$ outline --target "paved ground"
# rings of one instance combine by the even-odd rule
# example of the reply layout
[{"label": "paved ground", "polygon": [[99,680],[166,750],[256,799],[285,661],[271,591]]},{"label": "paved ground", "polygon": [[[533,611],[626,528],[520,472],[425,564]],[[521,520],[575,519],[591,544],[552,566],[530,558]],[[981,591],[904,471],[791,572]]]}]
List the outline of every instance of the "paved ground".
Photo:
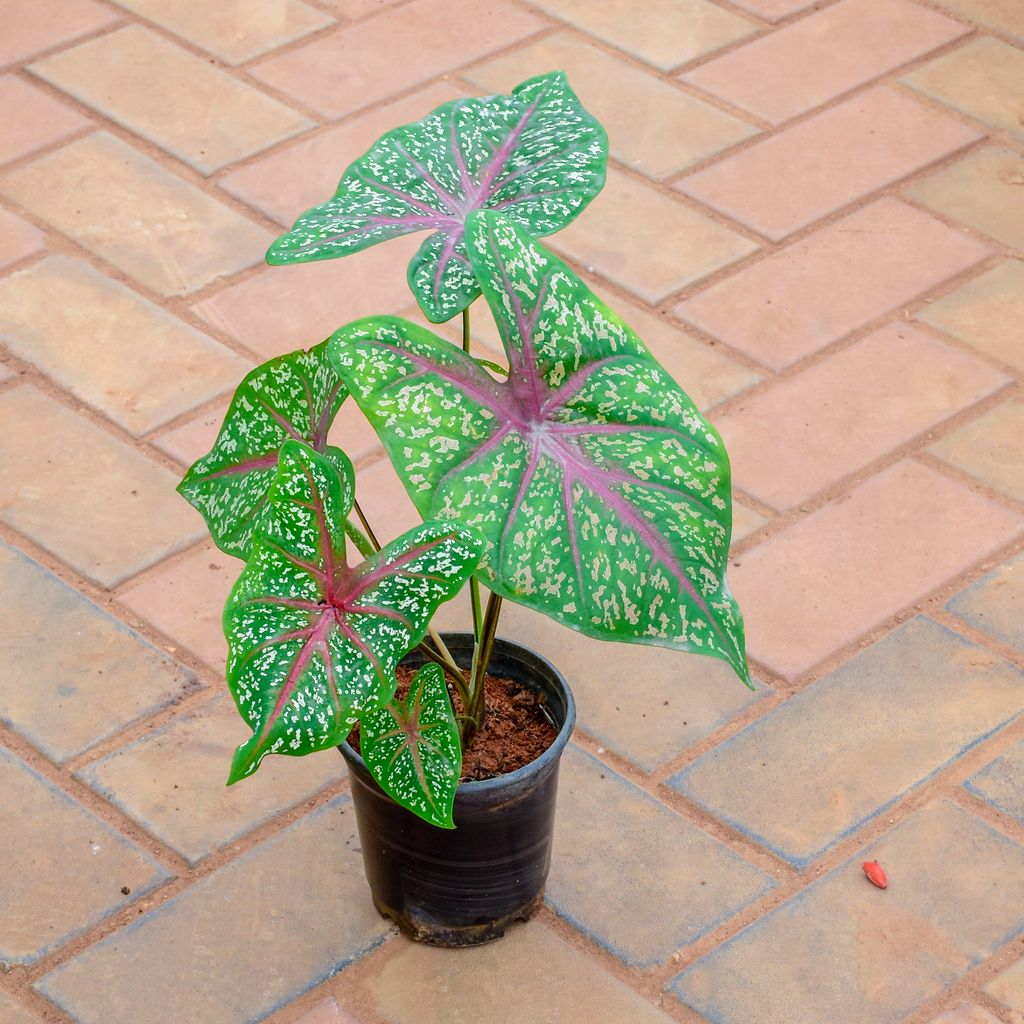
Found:
[{"label": "paved ground", "polygon": [[[984,1024],[1024,1022],[1024,457],[1024,342],[1024,4],[1017,0],[259,0],[0,0],[0,343],[0,722],[0,1024],[243,1024],[540,1024],[571,1019],[592,1024]],[[208,448],[232,385],[252,362],[315,342],[353,316],[409,308],[401,241],[337,263],[264,269],[262,251],[381,132],[458,95],[500,90],[559,66],[610,131],[613,164],[605,193],[552,244],[586,272],[720,426],[733,452],[739,517],[731,578],[745,612],[758,692],[749,695],[721,664],[657,651],[600,646],[511,607],[503,627],[555,656],[576,689],[581,725],[565,763],[556,862],[542,915],[497,946],[459,954],[414,947],[370,911],[339,758],[274,759],[255,782],[224,790],[229,752],[245,733],[223,693],[219,606],[239,566],[216,551],[173,487],[184,466]],[[415,516],[368,431],[347,411],[336,435],[359,463],[361,497],[385,535],[411,526]],[[866,883],[859,862],[878,857],[892,880],[885,893]],[[481,343],[494,340],[477,308]]]}]

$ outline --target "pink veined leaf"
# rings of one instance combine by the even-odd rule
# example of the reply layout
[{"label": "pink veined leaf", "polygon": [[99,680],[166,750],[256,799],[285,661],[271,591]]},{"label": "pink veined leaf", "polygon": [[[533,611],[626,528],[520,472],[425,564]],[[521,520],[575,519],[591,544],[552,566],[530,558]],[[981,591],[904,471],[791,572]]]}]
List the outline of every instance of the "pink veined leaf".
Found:
[{"label": "pink veined leaf", "polygon": [[583,108],[562,72],[553,72],[524,81],[509,94],[461,99],[441,105],[424,119],[388,132],[346,170],[333,198],[305,212],[290,231],[272,244],[266,259],[274,265],[340,257],[393,237],[419,231],[432,232],[410,263],[409,284],[428,320],[442,322],[457,314],[481,294],[465,249],[465,220],[475,209],[496,208],[538,237],[566,227],[603,187],[607,157],[607,138],[600,124]]},{"label": "pink veined leaf", "polygon": [[359,718],[360,750],[368,769],[381,787],[397,802],[430,823],[443,828],[454,828],[452,809],[461,771],[461,749],[457,726],[442,672],[438,665],[428,664],[417,671],[405,701],[394,699],[383,707],[362,713]]},{"label": "pink veined leaf", "polygon": [[590,636],[677,648],[721,658],[748,681],[741,613],[724,580],[731,529],[730,470],[720,436],[628,327],[566,266],[500,213],[480,212],[468,219],[467,253],[497,323],[510,365],[507,381],[491,378],[474,360],[425,329],[395,317],[369,318],[344,327],[330,341],[331,359],[378,433],[412,499],[423,516],[459,522],[480,531],[487,541],[480,575],[495,593],[538,610]]},{"label": "pink veined leaf", "polygon": [[268,492],[277,472],[279,448],[288,439],[299,440],[331,458],[344,457],[339,450],[327,446],[327,433],[348,392],[328,360],[326,342],[305,351],[299,351],[273,359],[253,369],[237,388],[212,450],[192,465],[177,489],[204,517],[213,539],[222,551],[243,559],[248,558],[256,528],[268,509]]},{"label": "pink veined leaf", "polygon": [[268,753],[302,755],[343,742],[359,713],[389,702],[395,690],[394,671],[401,657],[422,640],[437,605],[453,597],[477,567],[483,542],[474,531],[452,523],[425,522],[358,565],[348,565],[344,524],[354,498],[353,470],[345,455],[330,460],[299,441],[288,440],[281,447],[279,468],[269,493],[270,513],[259,524],[250,557],[228,600],[223,617],[229,648],[227,679],[240,713],[254,732],[237,750],[228,783],[250,776]]}]

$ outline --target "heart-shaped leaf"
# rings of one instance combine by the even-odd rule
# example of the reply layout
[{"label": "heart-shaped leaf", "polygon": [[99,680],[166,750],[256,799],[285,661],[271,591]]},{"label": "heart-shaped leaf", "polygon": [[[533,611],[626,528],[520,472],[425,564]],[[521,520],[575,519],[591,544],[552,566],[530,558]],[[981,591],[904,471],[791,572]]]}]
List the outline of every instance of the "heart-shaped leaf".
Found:
[{"label": "heart-shaped leaf", "polygon": [[281,446],[279,469],[269,492],[270,513],[261,521],[249,559],[225,606],[224,625],[229,645],[227,680],[239,709],[254,735],[235,752],[229,784],[253,773],[266,753],[301,755],[342,743],[360,712],[389,702],[395,690],[394,670],[402,656],[422,640],[437,605],[453,597],[476,568],[484,542],[474,531],[448,523],[429,522],[411,530],[356,567],[347,565],[344,523],[353,503],[354,474],[346,457],[334,461],[291,439]]},{"label": "heart-shaped leaf", "polygon": [[423,230],[432,231],[409,266],[409,284],[427,318],[436,323],[451,319],[481,294],[467,259],[464,241],[465,217],[478,208],[498,209],[538,237],[564,228],[603,187],[607,157],[607,139],[603,128],[581,105],[562,71],[526,80],[508,95],[460,99],[442,105],[424,119],[385,134],[345,171],[334,197],[302,214],[292,230],[272,244],[266,260],[273,265],[340,257],[395,236]]},{"label": "heart-shaped leaf", "polygon": [[376,429],[415,504],[424,516],[459,521],[480,531],[488,542],[481,570],[491,589],[594,637],[669,646],[722,658],[747,680],[742,619],[724,579],[731,529],[730,475],[727,455],[718,434],[632,331],[563,264],[502,216],[487,212],[469,218],[468,255],[497,322],[510,364],[508,380],[496,381],[471,358],[425,329],[394,317],[368,318],[341,329],[331,340],[331,356],[347,386]]},{"label": "heart-shaped leaf", "polygon": [[360,714],[360,751],[370,772],[384,791],[400,804],[432,824],[445,828],[455,828],[452,813],[455,794],[461,771],[461,749],[458,730],[441,668],[429,663],[417,672],[404,702],[394,699],[386,706]]},{"label": "heart-shaped leaf", "polygon": [[[326,341],[312,348],[273,359],[252,370],[237,388],[212,451],[194,463],[178,486],[178,491],[203,515],[215,544],[226,553],[244,559],[250,554],[254,531],[267,509],[268,493],[277,472],[279,449],[288,438],[301,441],[324,453],[328,431],[347,392],[328,358]],[[343,456],[338,449],[331,449],[331,457]]]}]

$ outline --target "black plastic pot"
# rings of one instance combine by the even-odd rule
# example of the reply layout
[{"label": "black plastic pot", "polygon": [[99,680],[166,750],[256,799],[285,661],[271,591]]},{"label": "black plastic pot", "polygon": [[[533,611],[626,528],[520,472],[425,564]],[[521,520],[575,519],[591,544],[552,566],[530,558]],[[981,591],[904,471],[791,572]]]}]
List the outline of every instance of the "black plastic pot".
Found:
[{"label": "black plastic pot", "polygon": [[[513,922],[527,920],[541,904],[550,864],[559,761],[575,722],[575,704],[564,678],[548,661],[525,647],[499,638],[495,642],[489,670],[546,694],[547,707],[559,731],[554,743],[537,759],[517,771],[489,780],[464,783],[458,787],[454,807],[455,830],[440,829],[428,824],[390,799],[372,779],[361,756],[346,743],[339,747],[348,765],[366,874],[376,908],[414,939],[430,944],[451,947],[475,945],[499,938]],[[444,639],[457,664],[468,667],[472,654],[471,634],[445,634]],[[402,663],[418,668],[425,659],[413,651]]]}]

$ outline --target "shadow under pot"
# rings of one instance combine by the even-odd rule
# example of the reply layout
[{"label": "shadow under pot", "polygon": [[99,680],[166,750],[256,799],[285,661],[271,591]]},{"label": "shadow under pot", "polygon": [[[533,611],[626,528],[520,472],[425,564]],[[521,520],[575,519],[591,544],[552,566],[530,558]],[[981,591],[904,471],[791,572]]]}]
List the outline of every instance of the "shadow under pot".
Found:
[{"label": "shadow under pot", "polygon": [[[347,742],[339,748],[347,761],[366,874],[375,907],[416,941],[448,947],[471,946],[500,938],[513,922],[527,920],[541,904],[551,858],[559,762],[575,721],[575,702],[563,677],[546,659],[518,643],[496,639],[488,673],[513,680],[545,695],[547,709],[558,731],[555,740],[537,759],[515,771],[492,779],[460,783],[454,800],[454,831],[434,827],[391,800],[371,777],[361,756]],[[444,639],[456,663],[468,668],[472,655],[472,634],[444,634]],[[416,669],[426,661],[419,652],[411,652],[401,663]]]}]

